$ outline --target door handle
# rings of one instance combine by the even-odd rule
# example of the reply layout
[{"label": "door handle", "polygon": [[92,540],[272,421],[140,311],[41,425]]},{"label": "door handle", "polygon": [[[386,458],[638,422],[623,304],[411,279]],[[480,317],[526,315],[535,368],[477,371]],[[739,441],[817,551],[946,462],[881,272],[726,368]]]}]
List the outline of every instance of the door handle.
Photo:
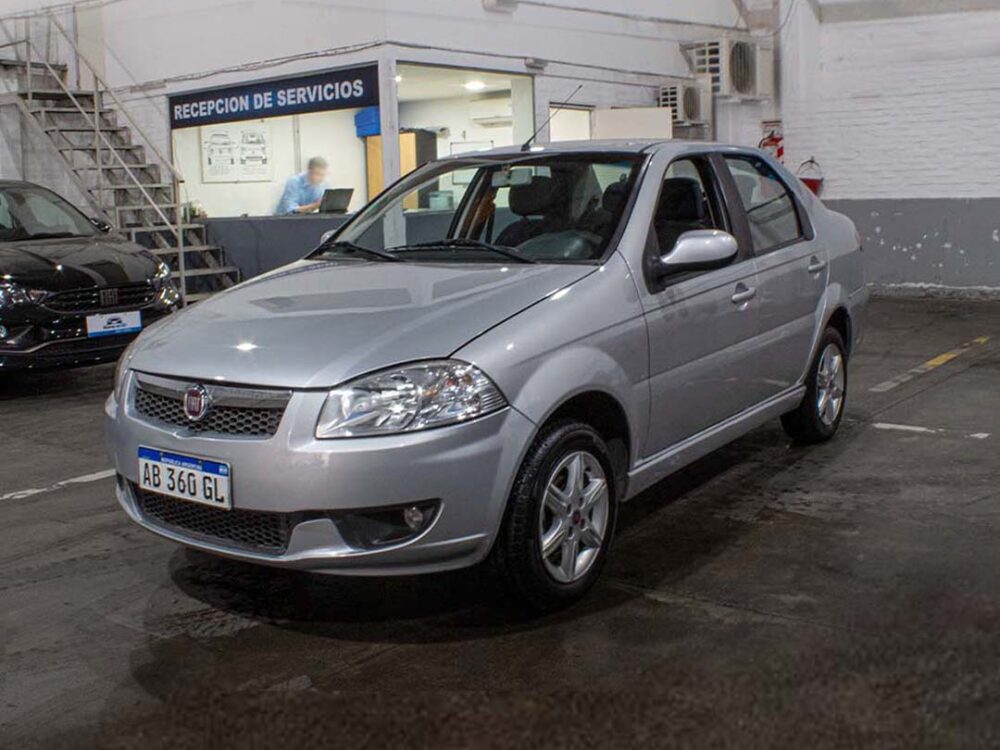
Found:
[{"label": "door handle", "polygon": [[817,257],[813,256],[810,260],[810,264],[807,268],[808,272],[812,274],[817,274],[824,270],[828,262],[819,260]]},{"label": "door handle", "polygon": [[737,287],[737,291],[732,295],[731,300],[733,304],[740,305],[750,300],[756,296],[756,288],[748,287],[740,283]]}]

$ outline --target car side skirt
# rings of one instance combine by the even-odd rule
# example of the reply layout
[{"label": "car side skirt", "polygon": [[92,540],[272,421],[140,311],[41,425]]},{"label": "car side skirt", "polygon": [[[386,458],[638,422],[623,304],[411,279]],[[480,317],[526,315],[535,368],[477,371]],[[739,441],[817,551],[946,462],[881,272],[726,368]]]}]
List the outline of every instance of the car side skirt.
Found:
[{"label": "car side skirt", "polygon": [[630,472],[626,500],[634,496],[683,467],[720,448],[755,428],[798,407],[805,394],[805,386],[799,385],[730,418],[652,456],[640,460]]}]

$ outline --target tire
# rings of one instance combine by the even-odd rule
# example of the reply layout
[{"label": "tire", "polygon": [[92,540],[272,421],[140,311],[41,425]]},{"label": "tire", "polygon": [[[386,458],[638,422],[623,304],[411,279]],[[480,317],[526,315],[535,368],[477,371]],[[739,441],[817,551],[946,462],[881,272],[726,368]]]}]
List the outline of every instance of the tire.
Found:
[{"label": "tire", "polygon": [[[805,397],[797,409],[782,416],[781,421],[786,433],[796,441],[805,444],[813,444],[828,441],[834,436],[842,420],[846,405],[848,380],[846,348],[839,332],[831,327],[827,327],[821,338],[817,353],[807,376]],[[834,395],[822,398],[825,392]],[[821,365],[828,371],[821,373]],[[830,373],[831,367],[836,371]]]},{"label": "tire", "polygon": [[[615,528],[618,500],[613,464],[607,445],[593,427],[577,421],[561,421],[543,429],[531,446],[516,477],[500,531],[490,556],[490,566],[503,585],[520,603],[537,612],[551,611],[569,605],[582,597],[597,580],[603,567]],[[543,539],[546,535],[552,544],[549,554],[543,556]],[[581,479],[571,487],[572,477],[578,475]],[[561,510],[557,516],[554,508],[557,504]],[[561,502],[568,495],[571,503]]]}]

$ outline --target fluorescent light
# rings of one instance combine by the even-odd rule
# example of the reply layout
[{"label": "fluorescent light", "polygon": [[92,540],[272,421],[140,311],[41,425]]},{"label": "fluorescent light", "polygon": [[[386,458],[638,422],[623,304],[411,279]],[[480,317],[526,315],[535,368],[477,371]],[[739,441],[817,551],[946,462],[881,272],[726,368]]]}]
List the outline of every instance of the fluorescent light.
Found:
[{"label": "fluorescent light", "polygon": [[469,91],[481,91],[485,89],[486,85],[483,81],[479,80],[472,80],[464,83],[464,88]]}]

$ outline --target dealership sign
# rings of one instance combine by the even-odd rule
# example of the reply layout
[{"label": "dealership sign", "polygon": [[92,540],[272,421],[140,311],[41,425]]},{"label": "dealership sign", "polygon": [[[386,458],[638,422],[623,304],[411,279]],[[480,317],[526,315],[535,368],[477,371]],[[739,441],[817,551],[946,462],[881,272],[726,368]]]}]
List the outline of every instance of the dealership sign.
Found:
[{"label": "dealership sign", "polygon": [[377,66],[367,66],[291,78],[281,79],[179,95],[170,97],[170,118],[172,129],[236,121],[378,105],[378,81]]}]

